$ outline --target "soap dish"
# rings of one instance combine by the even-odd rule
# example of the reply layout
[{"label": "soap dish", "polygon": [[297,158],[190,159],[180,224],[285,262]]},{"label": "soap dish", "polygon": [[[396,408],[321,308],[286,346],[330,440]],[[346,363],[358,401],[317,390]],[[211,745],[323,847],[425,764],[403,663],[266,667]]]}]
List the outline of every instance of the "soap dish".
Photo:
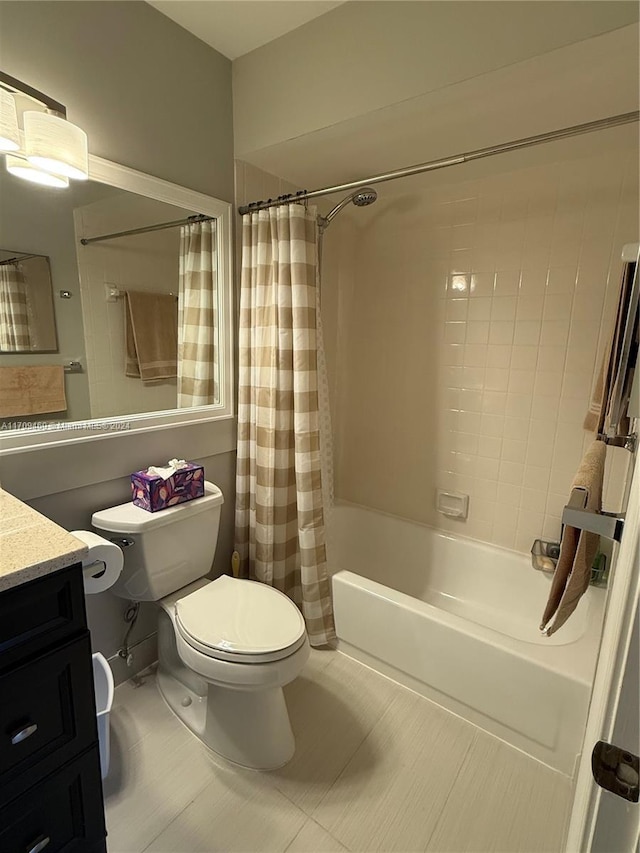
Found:
[{"label": "soap dish", "polygon": [[560,552],[560,543],[556,542],[549,542],[536,538],[531,549],[532,565],[534,569],[552,574],[555,570]]}]

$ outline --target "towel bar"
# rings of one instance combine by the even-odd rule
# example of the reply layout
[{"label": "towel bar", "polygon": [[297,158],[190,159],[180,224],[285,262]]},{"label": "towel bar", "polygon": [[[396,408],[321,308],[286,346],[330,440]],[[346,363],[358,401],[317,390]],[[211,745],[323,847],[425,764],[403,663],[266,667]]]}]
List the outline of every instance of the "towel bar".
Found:
[{"label": "towel bar", "polygon": [[83,368],[81,362],[77,361],[71,361],[64,364],[63,367],[64,373],[83,373]]},{"label": "towel bar", "polygon": [[[126,291],[111,283],[105,283],[106,302],[114,302],[126,296]],[[167,294],[160,294],[175,297],[176,301],[178,299],[178,295],[172,291]]]},{"label": "towel bar", "polygon": [[597,433],[597,440],[602,441],[609,446],[621,447],[629,451],[633,454],[636,450],[638,438],[637,433],[632,433],[628,435],[614,436],[609,436],[602,433]]},{"label": "towel bar", "polygon": [[597,513],[585,510],[576,506],[572,506],[571,502],[563,508],[562,524],[599,535],[615,541],[620,542],[624,528],[625,514],[609,513],[605,512]]}]

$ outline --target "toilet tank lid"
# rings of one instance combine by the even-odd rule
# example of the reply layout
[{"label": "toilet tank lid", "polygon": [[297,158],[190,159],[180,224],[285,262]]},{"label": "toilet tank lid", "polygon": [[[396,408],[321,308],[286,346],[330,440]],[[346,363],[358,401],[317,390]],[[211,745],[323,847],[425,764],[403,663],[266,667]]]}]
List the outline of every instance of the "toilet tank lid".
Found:
[{"label": "toilet tank lid", "polygon": [[214,484],[205,480],[205,492],[203,496],[154,513],[148,511],[134,505],[131,501],[123,504],[93,513],[91,521],[93,527],[99,530],[124,533],[142,533],[186,518],[211,509],[216,506],[221,505],[224,501],[222,491]]}]

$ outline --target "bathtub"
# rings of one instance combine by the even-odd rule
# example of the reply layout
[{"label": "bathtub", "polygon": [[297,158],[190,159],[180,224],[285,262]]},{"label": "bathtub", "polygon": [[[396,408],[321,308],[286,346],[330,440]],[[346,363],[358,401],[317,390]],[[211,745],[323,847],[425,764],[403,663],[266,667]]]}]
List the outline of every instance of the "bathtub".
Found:
[{"label": "bathtub", "polygon": [[550,576],[533,570],[527,556],[460,537],[440,533],[431,528],[353,505],[336,505],[328,521],[328,548],[339,650],[359,660],[562,773],[572,776],[581,749],[602,625],[605,590],[590,587],[574,614],[557,634],[547,639],[537,629],[550,587]]}]

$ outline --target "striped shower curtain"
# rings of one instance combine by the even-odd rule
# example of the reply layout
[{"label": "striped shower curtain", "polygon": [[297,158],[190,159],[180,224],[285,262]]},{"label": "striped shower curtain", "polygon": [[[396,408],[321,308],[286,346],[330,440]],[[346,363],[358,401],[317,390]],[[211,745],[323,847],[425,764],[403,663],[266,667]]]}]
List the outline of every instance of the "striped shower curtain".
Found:
[{"label": "striped shower curtain", "polygon": [[214,219],[182,226],[180,234],[178,317],[178,408],[215,404],[219,398],[219,350],[217,313],[218,303],[216,236],[216,223]]},{"label": "striped shower curtain", "polygon": [[14,263],[0,264],[0,351],[30,351],[32,343],[28,311],[28,304],[25,278],[19,266]]},{"label": "striped shower curtain", "polygon": [[319,331],[317,233],[316,214],[300,205],[285,205],[244,216],[243,229],[239,347],[239,389],[236,515],[236,548],[240,554],[242,575],[267,583],[286,593],[302,609],[311,645],[322,645],[335,637],[325,543],[325,511],[323,493],[319,365],[322,366],[321,335]]}]

